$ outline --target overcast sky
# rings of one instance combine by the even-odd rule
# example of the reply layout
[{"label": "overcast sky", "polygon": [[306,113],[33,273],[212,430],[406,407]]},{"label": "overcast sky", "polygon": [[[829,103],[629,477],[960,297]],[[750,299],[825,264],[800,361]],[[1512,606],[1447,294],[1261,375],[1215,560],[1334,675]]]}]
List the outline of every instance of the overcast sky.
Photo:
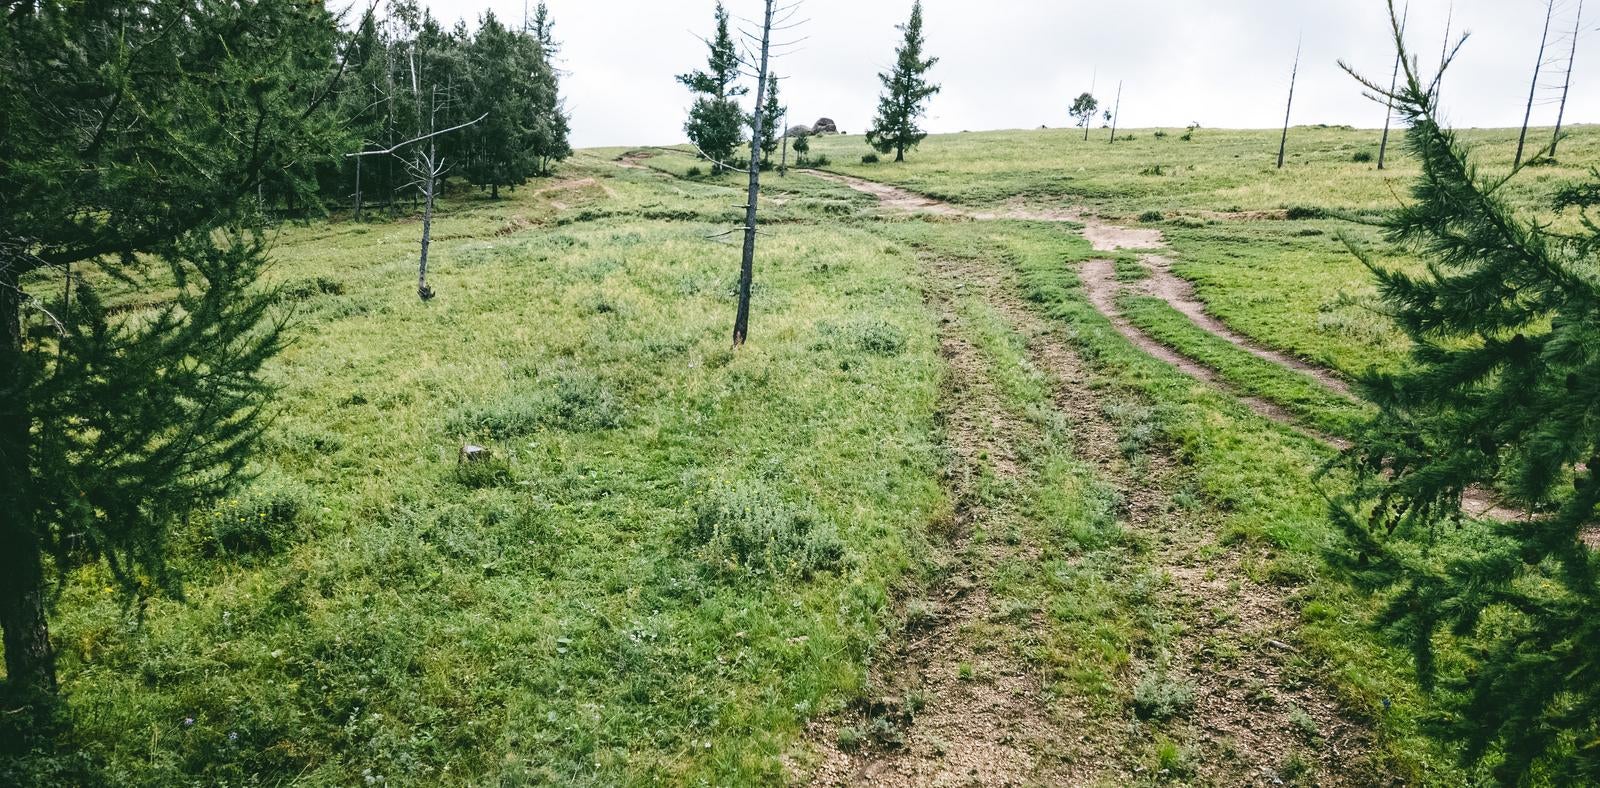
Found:
[{"label": "overcast sky", "polygon": [[[1381,126],[1384,111],[1367,100],[1335,61],[1343,58],[1386,82],[1394,61],[1383,0],[924,0],[929,53],[942,58],[932,76],[944,89],[933,101],[924,127],[934,132],[1070,125],[1065,109],[1073,96],[1091,88],[1107,103],[1123,81],[1123,127],[1183,126],[1195,120],[1207,127],[1273,127],[1281,124],[1297,37],[1303,36],[1303,60],[1293,122]],[[672,76],[704,66],[706,46],[695,36],[711,34],[714,0],[547,0],[556,24],[575,147],[672,143],[683,139],[682,120],[691,98]],[[890,63],[911,0],[803,0],[803,44],[775,62],[793,124],[832,116],[843,130],[860,134],[870,122],[880,87],[874,75]],[[1544,21],[1544,0],[1454,0],[1454,29],[1473,33],[1444,87],[1446,115],[1457,126],[1520,126]],[[1593,48],[1600,23],[1600,2],[1591,0],[1578,49],[1567,122],[1600,122],[1600,52]],[[1535,125],[1553,125],[1578,0],[1558,0]],[[1427,66],[1438,60],[1451,0],[1411,0],[1409,38]],[[471,26],[486,8],[510,24],[523,19],[523,0],[423,0],[445,21],[466,18]],[[724,0],[734,16],[758,16],[762,0]]]}]

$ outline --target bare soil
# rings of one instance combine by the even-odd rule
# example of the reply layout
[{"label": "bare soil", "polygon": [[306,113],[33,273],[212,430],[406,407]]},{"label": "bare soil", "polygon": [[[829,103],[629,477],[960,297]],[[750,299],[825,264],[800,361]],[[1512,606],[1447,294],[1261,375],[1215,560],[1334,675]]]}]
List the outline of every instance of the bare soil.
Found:
[{"label": "bare soil", "polygon": [[[1035,314],[1001,265],[930,261],[930,301],[941,318],[941,343],[951,371],[946,395],[955,515],[950,535],[953,564],[936,594],[940,612],[926,630],[911,630],[873,671],[874,699],[847,719],[818,723],[811,736],[823,760],[812,781],[820,785],[1086,785],[1191,779],[1213,785],[1274,785],[1303,766],[1323,785],[1371,784],[1360,765],[1372,746],[1370,731],[1342,711],[1333,697],[1300,666],[1288,590],[1254,583],[1242,569],[1251,548],[1218,544],[1213,523],[1174,508],[1169,495],[1183,471],[1161,451],[1129,461],[1093,377],[1060,330]],[[951,293],[958,289],[995,309],[1026,339],[1030,362],[1054,385],[1056,406],[1071,422],[1078,455],[1121,491],[1123,524],[1153,547],[1148,558],[1164,581],[1160,604],[1177,620],[1176,634],[1158,650],[1137,655],[1124,689],[1153,671],[1193,692],[1193,706],[1181,720],[1155,725],[1131,717],[1106,720],[1064,698],[1046,703],[1042,682],[1009,650],[980,642],[985,622],[997,615],[985,583],[1006,552],[1037,553],[1035,544],[975,546],[969,535],[994,514],[972,495],[971,477],[986,459],[995,473],[1014,477],[1022,471],[1011,447],[1031,428],[1003,412],[977,350],[962,337]],[[1111,262],[1093,260],[1083,269],[1090,296],[1134,344],[1204,381],[1221,384],[1215,373],[1138,332],[1115,308],[1118,285]],[[960,209],[887,186],[831,175],[819,175],[878,196],[889,208],[979,219],[1000,216]],[[839,747],[839,732],[845,725],[864,726],[869,719],[889,719],[903,730],[902,744],[867,743],[851,752]],[[1149,754],[1157,730],[1183,743],[1192,775],[1153,774]],[[1092,240],[1099,249],[1154,248],[1160,234],[1102,225]],[[1084,222],[1082,216],[1014,210],[1003,217]],[[1271,402],[1246,400],[1267,417],[1289,422],[1289,415]],[[962,664],[981,680],[963,680]],[[921,698],[913,709],[904,699]]]}]

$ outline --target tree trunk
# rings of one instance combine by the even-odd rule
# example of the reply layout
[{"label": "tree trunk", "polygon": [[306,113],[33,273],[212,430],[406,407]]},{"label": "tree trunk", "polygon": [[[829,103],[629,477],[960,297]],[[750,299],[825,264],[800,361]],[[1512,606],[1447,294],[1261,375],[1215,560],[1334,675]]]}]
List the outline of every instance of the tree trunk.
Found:
[{"label": "tree trunk", "polygon": [[1583,6],[1583,0],[1579,1],[1573,35],[1572,46],[1567,67],[1556,125],[1551,148],[1550,156],[1554,157],[1560,141],[1566,107],[1570,89],[1572,73],[1575,63],[1575,58],[1578,40],[1581,33]]},{"label": "tree trunk", "polygon": [[760,183],[760,141],[763,129],[762,106],[765,101],[770,47],[770,35],[774,11],[774,0],[766,0],[762,39],[761,56],[751,147],[743,245],[737,309],[732,343],[736,349],[747,341],[751,292],[753,284],[753,268],[756,245],[757,213]]},{"label": "tree trunk", "polygon": [[1540,72],[1542,68],[1551,20],[1553,16],[1553,6],[1554,0],[1550,0],[1547,4],[1547,15],[1531,86],[1523,124],[1514,163],[1514,168],[1521,166],[1523,159],[1528,129],[1531,121],[1531,114],[1537,89]]},{"label": "tree trunk", "polygon": [[[19,391],[23,369],[21,311],[22,301],[17,274],[7,271],[0,274],[0,479],[5,480],[0,486],[0,627],[3,631],[7,680],[11,687],[52,693],[56,688],[53,653],[49,640],[44,598],[41,548],[32,518],[29,416]],[[0,259],[0,267],[10,262]]]},{"label": "tree trunk", "polygon": [[780,177],[786,177],[787,167],[787,155],[789,146],[788,133],[787,114],[785,113],[782,119],[784,126],[782,141],[782,151],[781,162],[779,172]]},{"label": "tree trunk", "polygon": [[355,156],[355,174],[356,178],[354,200],[354,220],[359,224],[362,219],[362,215],[363,201],[361,177],[362,163],[363,156]]},{"label": "tree trunk", "polygon": [[434,157],[434,146],[430,143],[430,153],[425,165],[427,172],[424,178],[425,199],[419,261],[418,292],[419,298],[424,301],[431,300],[435,294],[427,284],[428,259],[431,237],[431,220],[433,212],[436,181]]},{"label": "tree trunk", "polygon": [[1290,124],[1295,86],[1297,81],[1298,63],[1302,51],[1298,47],[1291,75],[1291,82],[1284,126],[1277,162],[1277,168],[1282,169],[1285,165],[1287,140]]},{"label": "tree trunk", "polygon": [[498,200],[498,183],[494,184],[491,184],[491,200]]}]

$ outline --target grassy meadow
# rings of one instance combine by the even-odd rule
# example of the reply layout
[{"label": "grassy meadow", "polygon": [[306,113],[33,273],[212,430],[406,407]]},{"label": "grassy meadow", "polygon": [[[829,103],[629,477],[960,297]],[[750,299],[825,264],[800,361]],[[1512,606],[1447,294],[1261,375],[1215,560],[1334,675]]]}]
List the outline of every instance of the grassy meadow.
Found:
[{"label": "grassy meadow", "polygon": [[[184,593],[130,600],[101,568],[65,578],[53,621],[69,724],[54,749],[0,763],[0,783],[757,785],[801,781],[816,762],[814,723],[843,716],[874,692],[873,666],[926,609],[918,604],[960,556],[942,536],[953,516],[949,336],[972,346],[988,425],[1013,425],[985,439],[1015,449],[1014,469],[984,454],[976,499],[995,516],[974,537],[978,544],[1032,545],[985,568],[999,614],[974,634],[1040,673],[1057,722],[1126,731],[1141,784],[1227,781],[1233,756],[1206,743],[1205,720],[1136,718],[1140,675],[1219,610],[1187,606],[1152,542],[1124,528],[1126,487],[1157,454],[1171,458],[1160,510],[1197,549],[1181,560],[1201,573],[1234,554],[1242,579],[1285,600],[1286,681],[1322,685],[1373,735],[1348,772],[1370,781],[1455,786],[1475,779],[1428,730],[1436,705],[1413,684],[1410,656],[1367,630],[1371,605],[1324,561],[1337,536],[1318,475],[1329,448],[1136,350],[1085,299],[1074,265],[1095,255],[1070,226],[874,216],[872,199],[800,172],[766,177],[750,345],[729,350],[739,250],[723,233],[740,220],[738,177],[689,177],[690,157],[644,150],[625,168],[621,149],[580,152],[558,175],[492,199],[466,189],[448,195],[434,226],[433,303],[415,299],[416,217],[330,218],[278,229],[270,278],[292,316],[292,344],[269,368],[280,395],[252,482],[172,535]],[[1372,308],[1373,288],[1344,240],[1380,245],[1372,230],[1333,217],[1391,207],[1416,171],[1399,148],[1383,173],[1355,156],[1377,148],[1377,132],[1296,128],[1287,169],[1272,168],[1277,132],[1138,130],[1114,146],[1069,129],[933,135],[902,164],[861,164],[861,136],[817,139],[833,170],[968,205],[1087,206],[1119,221],[1162,229],[1175,265],[1215,316],[1256,341],[1349,374],[1405,363],[1405,342]],[[1126,298],[1128,319],[1250,393],[1280,402],[1320,430],[1340,434],[1362,409],[1208,336],[1157,299]],[[1030,334],[993,303],[956,287],[944,316],[933,307],[929,269],[945,260],[991,267],[1040,325],[1081,357],[1104,412],[1062,415]],[[1600,128],[1579,127],[1554,164],[1507,188],[1528,211],[1600,157]],[[1107,420],[1119,438],[1118,477],[1083,459],[1080,418]],[[1469,131],[1489,174],[1509,164],[1513,132]],[[1236,642],[1216,640],[1203,653],[1223,667],[1246,660]],[[1294,746],[1295,763],[1313,763],[1323,740],[1311,729]],[[462,463],[467,443],[489,448],[488,462]],[[149,306],[126,295],[127,315]]]}]

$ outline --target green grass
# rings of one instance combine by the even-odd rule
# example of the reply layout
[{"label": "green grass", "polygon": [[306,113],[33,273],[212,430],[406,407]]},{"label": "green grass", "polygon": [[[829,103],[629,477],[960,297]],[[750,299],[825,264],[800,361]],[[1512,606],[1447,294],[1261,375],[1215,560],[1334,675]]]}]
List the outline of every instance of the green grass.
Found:
[{"label": "green grass", "polygon": [[[495,203],[469,191],[449,194],[435,228],[433,304],[415,301],[415,220],[317,221],[281,230],[271,277],[296,315],[293,344],[268,371],[283,393],[252,484],[173,535],[187,594],[134,605],[95,567],[66,579],[53,622],[71,728],[58,752],[0,766],[0,779],[125,784],[362,783],[767,784],[787,779],[786,758],[805,762],[804,726],[869,692],[869,666],[945,560],[929,526],[950,519],[939,411],[944,372],[921,257],[1011,265],[1028,300],[1087,360],[1132,456],[1159,446],[1182,464],[1181,506],[1194,511],[1195,536],[1250,547],[1252,577],[1278,586],[1300,617],[1298,675],[1325,682],[1380,734],[1373,770],[1416,784],[1462,784],[1450,750],[1426,733],[1435,705],[1414,686],[1409,657],[1367,630],[1372,605],[1325,563],[1340,544],[1317,476],[1329,449],[1136,351],[1085,300],[1072,266],[1092,253],[1071,228],[1024,223],[863,219],[872,200],[818,178],[767,176],[751,346],[729,350],[737,247],[709,239],[741,221],[740,175],[685,179],[691,158],[662,151],[638,171],[614,167],[622,149],[580,153],[560,182],[534,183]],[[859,165],[859,136],[817,140],[840,170],[967,203],[1091,203],[1116,216],[1161,211],[1179,271],[1221,319],[1253,338],[1351,374],[1403,363],[1405,346],[1371,311],[1367,274],[1335,238],[1335,220],[1241,221],[1207,212],[1296,208],[1368,210],[1391,203],[1411,165],[1380,174],[1351,159],[1372,133],[1298,129],[1290,171],[1273,171],[1262,152],[1268,133],[1200,131],[1193,144],[1136,130],[1134,143],[1092,148],[1062,131],[933,136],[904,164]],[[1000,517],[976,538],[1037,543],[1040,556],[994,566],[995,640],[1041,670],[1056,704],[1117,721],[1134,701],[1133,656],[1174,635],[1143,545],[1118,524],[1115,486],[1075,453],[1078,438],[1013,326],[980,298],[959,295],[957,329],[978,351],[998,408],[1023,427],[1015,479],[986,474],[979,492]],[[1285,404],[1326,432],[1346,432],[1360,409],[1201,332],[1159,301],[1126,298],[1129,317],[1158,338],[1214,366],[1238,388]],[[1512,188],[1524,206],[1577,168],[1564,164]],[[1189,768],[1183,744],[1163,739],[1149,753],[1155,766]],[[1579,128],[1562,160],[1593,159],[1600,131]],[[109,299],[135,317],[161,296],[109,289]],[[493,460],[463,467],[458,451],[468,441],[489,447]],[[1505,132],[1472,132],[1499,153]]]},{"label": "green grass", "polygon": [[[1073,129],[1029,130],[931,135],[903,163],[859,164],[860,156],[869,149],[861,135],[814,138],[813,151],[829,156],[838,172],[898,184],[922,193],[964,203],[986,206],[1020,196],[1045,201],[1085,202],[1134,220],[1141,212],[1263,211],[1305,207],[1345,211],[1367,211],[1392,207],[1418,173],[1415,163],[1398,146],[1392,147],[1388,170],[1354,160],[1355,151],[1376,150],[1381,131],[1299,127],[1291,131],[1288,167],[1275,169],[1279,130],[1198,130],[1193,142],[1183,142],[1176,133],[1157,139],[1154,129],[1129,130],[1135,141],[1107,144],[1107,130],[1094,130],[1088,143]],[[1600,153],[1600,126],[1576,126],[1562,147],[1558,166],[1538,167],[1508,189],[1513,202],[1522,207],[1544,207],[1544,197],[1559,184],[1584,177]],[[1485,177],[1508,171],[1516,148],[1517,130],[1465,130],[1462,137],[1479,152]],[[1548,139],[1549,130],[1535,129],[1536,139]]]},{"label": "green grass", "polygon": [[[895,587],[918,582],[926,525],[947,507],[939,482],[935,405],[941,373],[912,255],[862,229],[824,225],[825,212],[790,205],[762,248],[751,346],[729,352],[737,249],[708,240],[732,207],[726,189],[603,171],[602,182],[540,193],[529,187],[498,203],[458,194],[435,227],[434,302],[420,305],[412,292],[416,224],[408,220],[286,228],[276,244],[276,281],[336,283],[302,289],[293,343],[268,373],[281,390],[278,415],[258,462],[259,480],[175,538],[188,576],[186,599],[157,599],[135,613],[99,570],[83,570],[66,583],[54,623],[75,757],[114,783],[363,782],[470,784],[496,779],[577,784],[774,782],[804,722],[847,698],[862,680],[864,658],[883,635]],[[457,449],[470,440],[493,450],[494,463],[462,468]],[[793,179],[818,201],[832,188]]]}]

